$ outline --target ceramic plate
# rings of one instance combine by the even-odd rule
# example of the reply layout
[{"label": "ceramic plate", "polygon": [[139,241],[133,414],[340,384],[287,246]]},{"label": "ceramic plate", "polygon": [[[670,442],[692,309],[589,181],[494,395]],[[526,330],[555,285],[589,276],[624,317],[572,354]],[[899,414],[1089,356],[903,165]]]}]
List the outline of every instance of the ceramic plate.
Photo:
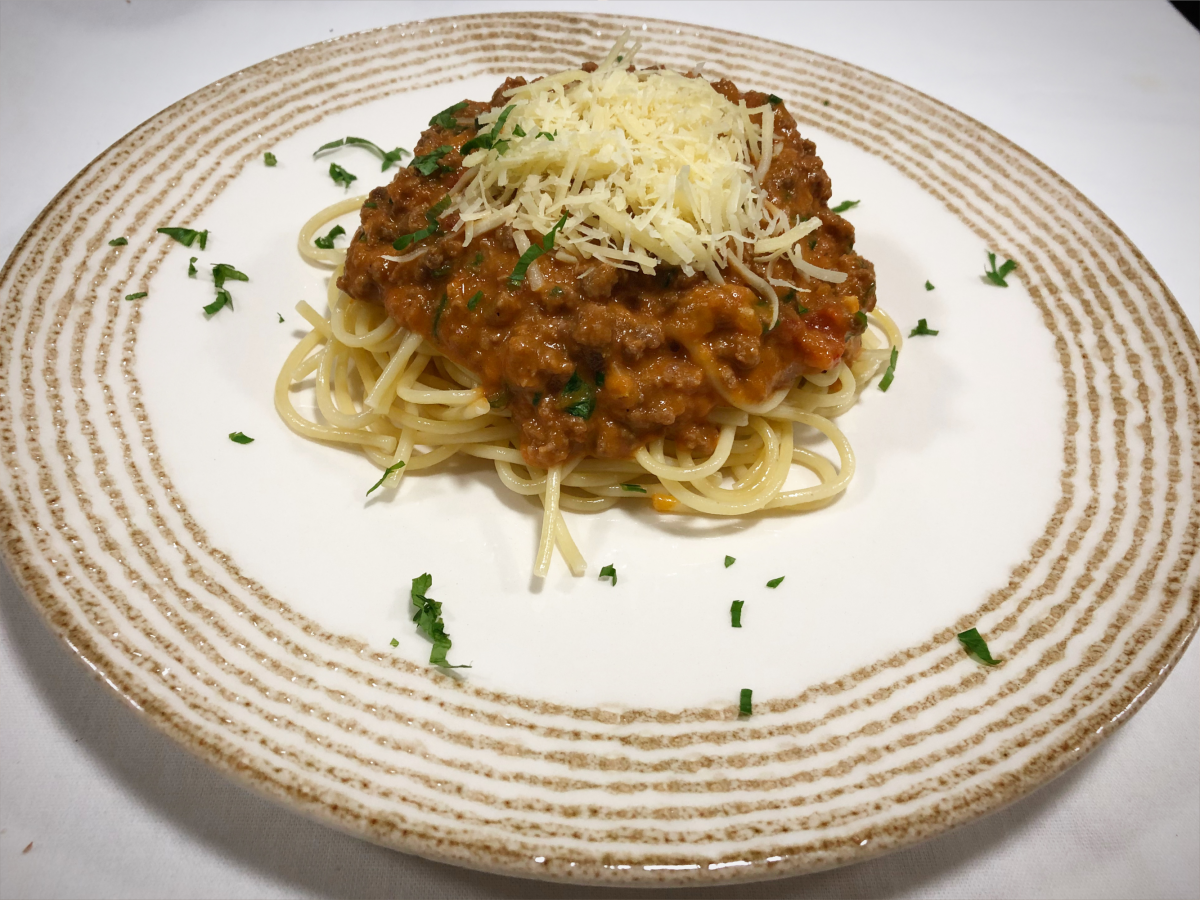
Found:
[{"label": "ceramic plate", "polygon": [[[161,730],[243,783],[349,832],[411,853],[520,876],[656,884],[778,877],[851,862],[932,836],[1017,799],[1072,764],[1139,707],[1173,665],[1197,626],[1200,408],[1197,339],[1162,282],[1114,224],[1054,173],[981,124],[889,79],[804,50],[716,30],[648,20],[543,13],[441,19],[342,38],[277,57],[208,87],[156,115],[103,153],[56,196],[4,266],[1,370],[4,551],[18,582],[73,652]],[[312,151],[348,133],[411,148],[429,116],[463,97],[486,98],[506,75],[546,73],[599,57],[626,26],[645,44],[641,62],[705,70],[783,96],[826,163],[837,200],[854,199],[858,249],[877,265],[880,302],[908,332],[922,317],[940,334],[908,340],[887,394],[872,386],[840,423],[857,450],[858,472],[844,498],[820,512],[719,521],[624,508],[569,520],[591,567],[577,580],[557,561],[543,586],[530,577],[540,515],[480,463],[409,477],[395,496],[363,495],[379,474],[363,457],[292,436],[272,410],[272,382],[302,327],[296,301],[322,306],[326,274],[297,257],[296,232],[312,212],[345,196]],[[462,671],[453,676],[426,665],[430,646],[409,621],[409,582],[429,571]],[[231,263],[251,277],[232,286],[235,306],[206,321],[212,263]],[[365,150],[332,156],[367,188],[389,179]],[[954,635],[978,627],[1003,665],[988,669],[966,655]],[[1020,265],[1004,289],[982,279],[988,249]],[[208,248],[186,248],[154,231],[168,225],[209,229]],[[740,689],[753,689],[753,716],[738,718]],[[729,627],[733,599],[745,601],[742,629]],[[620,573],[616,587],[596,576],[609,563]]]}]

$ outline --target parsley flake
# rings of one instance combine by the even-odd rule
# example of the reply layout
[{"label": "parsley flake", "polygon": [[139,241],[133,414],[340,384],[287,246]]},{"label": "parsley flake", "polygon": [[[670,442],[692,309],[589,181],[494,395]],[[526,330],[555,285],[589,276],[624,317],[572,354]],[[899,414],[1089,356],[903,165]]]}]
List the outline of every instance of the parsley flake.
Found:
[{"label": "parsley flake", "polygon": [[231,296],[227,290],[219,289],[213,302],[203,307],[204,312],[210,317],[226,306],[232,309],[233,307]]},{"label": "parsley flake", "polygon": [[780,577],[769,580],[766,584],[767,587],[773,589],[778,587],[784,580],[785,576],[780,576]]},{"label": "parsley flake", "polygon": [[265,152],[263,160],[266,167],[273,167],[277,165],[277,158],[272,152]]},{"label": "parsley flake", "polygon": [[329,174],[332,180],[336,183],[341,183],[348,189],[350,185],[357,177],[340,166],[335,163],[331,163],[329,169]]},{"label": "parsley flake", "polygon": [[334,249],[334,239],[338,236],[346,233],[344,228],[340,225],[335,225],[325,236],[314,238],[314,245],[322,249]]},{"label": "parsley flake", "polygon": [[534,243],[522,254],[517,264],[508,279],[510,286],[517,287],[524,279],[529,265],[542,255],[553,249],[556,236],[565,224],[569,215],[564,213],[546,235],[541,245]]},{"label": "parsley flake", "polygon": [[[361,146],[378,156],[382,162],[381,171],[385,171],[403,156],[410,153],[403,148],[397,147],[390,151],[385,151],[379,146],[368,140],[356,137],[347,137],[322,145],[313,155],[314,159],[323,153],[345,146]],[[334,181],[340,180],[335,176]]]},{"label": "parsley flake", "polygon": [[390,646],[394,647],[398,647],[399,643],[398,639],[394,638],[393,637],[390,641]]},{"label": "parsley flake", "polygon": [[731,627],[737,628],[741,628],[741,617],[744,601],[736,600],[731,603]]},{"label": "parsley flake", "polygon": [[935,287],[928,279],[925,283],[925,291],[931,291],[935,289]]},{"label": "parsley flake", "polygon": [[614,565],[610,564],[603,567],[600,571],[599,578],[602,579],[606,577],[611,577],[612,581],[612,586],[616,586],[617,582],[617,574]]},{"label": "parsley flake", "polygon": [[451,167],[445,165],[440,162],[441,158],[451,152],[453,148],[449,145],[441,145],[429,153],[414,157],[409,167],[414,168],[422,175],[429,176],[441,171],[453,171]]},{"label": "parsley flake", "polygon": [[544,137],[550,141],[554,141],[556,136],[557,132],[552,134],[548,132],[544,131],[540,131],[535,135],[535,139],[539,137]]},{"label": "parsley flake", "polygon": [[467,101],[461,101],[448,107],[435,115],[429,121],[429,126],[437,126],[446,129],[452,129],[457,130],[458,124],[455,114],[466,108],[468,104]]},{"label": "parsley flake", "polygon": [[452,666],[447,661],[446,655],[452,645],[452,641],[445,631],[441,611],[442,604],[425,596],[432,585],[432,575],[425,573],[413,579],[410,594],[411,601],[416,610],[413,619],[420,631],[433,641],[429,663],[447,668],[469,668],[469,665]]},{"label": "parsley flake", "polygon": [[840,203],[837,206],[833,207],[831,211],[839,214],[858,206],[861,201],[852,201],[848,200]]},{"label": "parsley flake", "polygon": [[623,483],[619,486],[626,492],[647,493],[646,489],[642,485],[633,483]]},{"label": "parsley flake", "polygon": [[729,555],[726,555],[724,559],[724,567],[728,568],[736,562],[736,558]]},{"label": "parsley flake", "polygon": [[189,228],[173,227],[157,228],[156,232],[164,234],[174,239],[187,247],[191,247],[193,243],[199,240],[199,249],[205,250],[209,231],[199,231]]},{"label": "parsley flake", "polygon": [[921,318],[918,322],[917,326],[913,328],[909,335],[910,337],[922,335],[934,336],[938,334],[939,330],[930,329],[927,324],[927,319]]},{"label": "parsley flake", "polygon": [[368,496],[383,485],[385,480],[392,474],[405,466],[405,462],[399,461],[391,466],[387,467],[378,481],[366,492],[366,496]]},{"label": "parsley flake", "polygon": [[898,349],[893,346],[890,356],[889,364],[879,385],[880,390],[886,392],[894,379],[896,365],[898,358]]},{"label": "parsley flake", "polygon": [[740,692],[739,703],[739,715],[745,717],[750,717],[752,714],[752,689],[747,689],[743,688]]},{"label": "parsley flake", "polygon": [[1006,260],[997,270],[996,263],[996,255],[988,250],[987,254],[990,266],[990,270],[985,270],[984,276],[991,284],[1001,287],[1007,287],[1006,277],[1017,268],[1017,263],[1011,259]]},{"label": "parsley flake", "polygon": [[444,311],[448,301],[448,293],[444,290],[443,295],[435,312],[432,323],[432,337],[437,338],[440,319]]},{"label": "parsley flake", "polygon": [[122,236],[111,240],[108,243],[109,246],[123,246],[128,244],[127,238]]},{"label": "parsley flake", "polygon": [[393,242],[392,247],[398,251],[402,251],[416,243],[438,233],[440,229],[438,219],[450,205],[451,200],[448,194],[426,211],[425,216],[429,226],[413,233],[401,235]]},{"label": "parsley flake", "polygon": [[1004,661],[992,657],[986,642],[975,627],[956,635],[958,639],[968,654],[983,664],[992,667]]},{"label": "parsley flake", "polygon": [[526,133],[519,124],[515,126],[514,125],[513,134],[516,137],[525,137]]},{"label": "parsley flake", "polygon": [[239,431],[228,434],[228,436],[230,441],[243,445],[253,443],[254,439]]},{"label": "parsley flake", "polygon": [[124,299],[127,301],[137,300],[148,296],[148,292],[139,292],[126,295]]},{"label": "parsley flake", "polygon": [[214,284],[218,289],[222,288],[226,280],[239,281],[247,282],[249,279],[247,275],[239,271],[229,264],[220,263],[213,266],[213,278]]},{"label": "parsley flake", "polygon": [[464,157],[474,150],[479,149],[494,149],[496,144],[500,139],[500,134],[509,115],[515,108],[514,104],[505,108],[497,119],[490,132],[478,134],[463,145],[460,151]]},{"label": "parsley flake", "polygon": [[560,406],[564,411],[579,418],[589,419],[596,407],[595,390],[593,386],[582,380],[576,370],[568,380],[562,391]]},{"label": "parsley flake", "polygon": [[477,252],[471,264],[473,266],[478,266],[482,264],[484,260],[484,255],[482,251],[477,251]]},{"label": "parsley flake", "polygon": [[477,306],[479,302],[483,299],[483,291],[478,291],[467,301],[467,309],[472,312]]},{"label": "parsley flake", "polygon": [[767,97],[769,104],[773,107],[783,103],[783,99],[776,95],[771,94]]},{"label": "parsley flake", "polygon": [[285,319],[281,316],[283,315],[277,313],[278,319],[278,323],[284,323]]},{"label": "parsley flake", "polygon": [[195,264],[199,257],[190,257],[189,264],[187,274],[190,277],[194,277],[197,273],[197,269]]}]

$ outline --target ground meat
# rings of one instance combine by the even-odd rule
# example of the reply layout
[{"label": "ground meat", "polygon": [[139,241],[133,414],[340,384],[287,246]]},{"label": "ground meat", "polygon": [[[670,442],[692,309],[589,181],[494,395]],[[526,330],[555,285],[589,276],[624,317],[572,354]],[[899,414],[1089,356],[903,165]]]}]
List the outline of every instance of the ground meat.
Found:
[{"label": "ground meat", "polygon": [[[810,280],[781,257],[771,274],[807,290],[781,296],[779,321],[768,330],[769,307],[734,272],[726,270],[722,287],[664,265],[653,274],[620,270],[597,261],[563,262],[550,253],[538,259],[539,289],[507,282],[520,256],[510,227],[497,228],[463,248],[453,213],[441,218],[442,235],[426,239],[427,252],[403,264],[382,258],[397,255],[392,241],[427,227],[426,212],[445,195],[462,174],[460,147],[478,133],[469,123],[486,110],[506,105],[505,91],[526,81],[508,78],[488,103],[471,102],[456,114],[457,127],[433,126],[424,132],[414,152],[418,156],[449,147],[430,176],[411,167],[401,170],[386,188],[374,188],[362,211],[360,229],[351,243],[339,288],[359,300],[381,303],[396,321],[426,337],[451,359],[478,375],[489,397],[507,397],[523,455],[531,464],[546,467],[582,454],[626,459],[649,441],[661,436],[702,457],[714,449],[719,430],[705,418],[723,400],[716,384],[739,403],[757,404],[804,373],[822,372],[858,354],[863,321],[856,313],[875,307],[875,275],[871,263],[854,253],[854,226],[827,209],[832,188],[813,143],[802,138],[783,104],[775,106],[776,151],[763,183],[770,200],[793,217],[819,216],[821,224],[801,248],[806,261],[848,275],[840,285]],[[712,86],[730,100],[754,107],[768,102],[761,92],[742,92],[724,79]],[[596,400],[590,416],[579,415],[578,395]]]}]

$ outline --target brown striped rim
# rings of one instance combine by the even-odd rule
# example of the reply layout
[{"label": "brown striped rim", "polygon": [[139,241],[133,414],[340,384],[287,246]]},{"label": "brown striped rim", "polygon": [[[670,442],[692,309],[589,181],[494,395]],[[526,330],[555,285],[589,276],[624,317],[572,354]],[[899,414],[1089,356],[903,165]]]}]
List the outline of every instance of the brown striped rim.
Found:
[{"label": "brown striped rim", "polygon": [[[721,31],[624,17],[508,14],[434,20],[341,38],[270,60],[193,94],[144,123],[98,157],[47,206],[0,271],[7,302],[0,334],[4,549],[17,581],[75,653],[161,729],[244,782],[363,837],[435,858],[533,877],[662,883],[776,877],[840,864],[922,839],[1015,799],[1071,764],[1146,700],[1195,631],[1200,595],[1195,569],[1200,494],[1197,338],[1165,286],[1119,230],[1058,176],[977,122],[888,79],[813,53]],[[789,92],[796,117],[880,157],[935,197],[989,245],[1021,261],[1020,277],[1056,344],[1066,394],[1061,496],[1028,556],[977,610],[920,644],[799,694],[757,703],[754,725],[737,725],[733,708],[613,712],[541,702],[477,688],[324,631],[240,572],[232,556],[211,545],[162,466],[135,372],[140,305],[119,300],[128,290],[146,290],[170,247],[145,244],[109,251],[100,222],[117,211],[130,235],[169,221],[192,221],[268,146],[337,110],[473,75],[559,69],[598,53],[626,26],[638,28],[647,59],[678,67],[706,57],[741,84]],[[953,635],[985,618],[1010,662],[995,673],[963,667]]]}]

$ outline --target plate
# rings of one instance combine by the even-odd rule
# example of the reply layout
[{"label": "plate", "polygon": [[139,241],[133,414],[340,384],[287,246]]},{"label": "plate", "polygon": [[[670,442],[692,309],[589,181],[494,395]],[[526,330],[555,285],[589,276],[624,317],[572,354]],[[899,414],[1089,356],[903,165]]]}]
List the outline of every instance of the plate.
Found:
[{"label": "plate", "polygon": [[[366,839],[433,858],[526,877],[668,884],[779,877],[850,862],[918,841],[1017,799],[1070,765],[1137,709],[1173,665],[1197,626],[1198,342],[1165,286],[1114,225],[1054,173],[979,123],[881,76],[796,48],[707,28],[621,17],[513,14],[443,19],[342,38],[275,58],[200,91],[154,117],[105,152],[60,193],[21,240],[0,276],[4,551],[16,579],[71,650],[165,733],[249,786]],[[297,258],[294,235],[313,211],[345,196],[311,151],[346,133],[410,147],[429,116],[464,96],[486,97],[507,74],[539,74],[599,56],[626,26],[644,43],[642,61],[705,70],[783,96],[832,175],[836,200],[853,198],[859,249],[878,266],[881,304],[908,330],[923,317],[940,335],[908,340],[887,394],[871,389],[840,422],[857,451],[858,475],[841,501],[813,514],[725,522],[622,509],[570,521],[591,568],[578,580],[556,564],[543,587],[530,579],[537,510],[506,494],[487,467],[466,465],[407,481],[395,497],[362,498],[378,473],[362,458],[296,438],[274,417],[270,386],[302,323],[291,307],[322,298],[325,274]],[[430,571],[462,674],[434,670],[408,616],[408,582]],[[233,263],[252,279],[234,286],[235,309],[205,320],[215,262]],[[1004,665],[988,670],[963,654],[954,634],[977,626]],[[387,180],[363,150],[332,157],[368,186]],[[983,282],[987,249],[1020,264],[1005,290]],[[154,233],[167,224],[210,229],[203,253]],[[740,689],[754,689],[754,715],[737,717]],[[743,629],[728,627],[733,599],[744,600]],[[615,587],[595,575],[611,562],[621,575]]]}]

